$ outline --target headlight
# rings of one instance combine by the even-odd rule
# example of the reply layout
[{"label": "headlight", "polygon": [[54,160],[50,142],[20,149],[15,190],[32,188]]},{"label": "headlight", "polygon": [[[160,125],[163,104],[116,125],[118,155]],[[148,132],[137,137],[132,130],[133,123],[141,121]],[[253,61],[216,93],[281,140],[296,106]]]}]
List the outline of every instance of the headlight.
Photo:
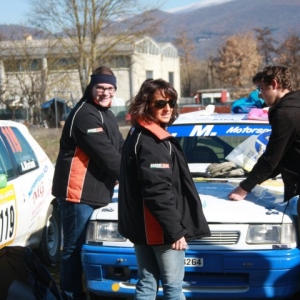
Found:
[{"label": "headlight", "polygon": [[288,244],[295,243],[296,241],[295,229],[293,224],[283,224],[279,225],[267,224],[261,224],[259,225],[250,225],[247,232],[246,243],[251,244]]},{"label": "headlight", "polygon": [[118,226],[117,222],[103,221],[104,222],[94,221],[90,221],[88,227],[86,237],[86,243],[89,244],[93,243],[110,242],[122,242],[126,241],[126,238],[119,234],[118,230]]}]

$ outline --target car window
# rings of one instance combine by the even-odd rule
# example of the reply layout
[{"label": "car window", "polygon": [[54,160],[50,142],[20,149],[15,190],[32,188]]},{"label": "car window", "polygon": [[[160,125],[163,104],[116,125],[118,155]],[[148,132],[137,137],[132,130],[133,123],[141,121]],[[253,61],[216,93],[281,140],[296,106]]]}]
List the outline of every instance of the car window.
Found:
[{"label": "car window", "polygon": [[7,178],[7,180],[11,179],[16,176],[15,171],[13,165],[11,161],[10,156],[3,141],[1,137],[0,138],[0,174],[5,174]]},{"label": "car window", "polygon": [[226,156],[234,149],[252,135],[259,135],[266,131],[270,131],[269,125],[253,124],[249,125],[229,124],[217,124],[213,125],[207,124],[209,125],[184,125],[170,126],[168,129],[176,138],[180,144],[186,156],[188,163],[221,163],[227,161]]},{"label": "car window", "polygon": [[19,174],[23,174],[30,171],[38,168],[38,161],[33,149],[22,134],[17,128],[11,127],[1,127],[1,136],[5,144],[7,149],[10,153],[13,159]]},{"label": "car window", "polygon": [[186,156],[189,163],[220,163],[225,161],[225,157],[239,144],[246,140],[246,137],[241,137],[233,139],[226,137],[219,136],[221,137],[177,137],[177,141],[178,140]]}]

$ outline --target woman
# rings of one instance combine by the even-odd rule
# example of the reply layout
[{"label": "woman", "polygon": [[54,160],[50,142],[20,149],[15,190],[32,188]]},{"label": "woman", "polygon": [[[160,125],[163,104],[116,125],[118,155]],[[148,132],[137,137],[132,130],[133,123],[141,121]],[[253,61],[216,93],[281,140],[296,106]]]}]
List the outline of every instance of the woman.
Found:
[{"label": "woman", "polygon": [[61,262],[60,282],[63,299],[87,299],[82,286],[81,246],[84,242],[89,219],[95,208],[107,205],[111,200],[115,183],[119,177],[121,154],[123,140],[115,117],[110,107],[117,88],[116,78],[111,70],[104,65],[95,70],[81,100],[77,104],[71,112],[65,123],[60,141],[60,149],[56,164],[52,191],[53,195],[57,197],[60,211],[63,231],[63,248]]},{"label": "woman", "polygon": [[122,154],[119,193],[119,232],[134,244],[138,268],[138,278],[135,299],[155,299],[158,288],[158,281],[161,280],[163,288],[165,300],[186,299],[181,289],[184,276],[184,258],[187,241],[210,235],[210,231],[203,213],[200,200],[188,168],[184,154],[177,140],[167,132],[167,126],[173,123],[178,115],[177,108],[177,92],[169,83],[161,79],[147,79],[142,85],[130,106],[129,111],[133,125],[125,141]]}]

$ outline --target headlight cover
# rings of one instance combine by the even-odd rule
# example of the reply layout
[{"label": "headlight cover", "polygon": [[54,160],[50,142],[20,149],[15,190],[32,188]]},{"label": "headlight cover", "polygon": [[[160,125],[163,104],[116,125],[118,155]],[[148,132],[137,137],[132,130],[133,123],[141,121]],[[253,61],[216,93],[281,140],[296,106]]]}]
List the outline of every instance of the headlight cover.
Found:
[{"label": "headlight cover", "polygon": [[293,224],[257,224],[255,225],[250,225],[247,232],[246,243],[251,244],[291,244],[296,242],[295,228]]},{"label": "headlight cover", "polygon": [[117,222],[107,221],[90,221],[88,227],[86,237],[86,243],[89,244],[107,242],[125,242],[126,240],[118,231],[118,226]]}]

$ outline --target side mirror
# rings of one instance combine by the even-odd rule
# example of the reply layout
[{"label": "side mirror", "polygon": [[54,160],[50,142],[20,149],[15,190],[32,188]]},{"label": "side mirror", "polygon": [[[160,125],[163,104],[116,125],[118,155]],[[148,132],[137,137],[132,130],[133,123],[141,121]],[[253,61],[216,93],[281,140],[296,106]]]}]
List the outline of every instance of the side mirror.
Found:
[{"label": "side mirror", "polygon": [[7,185],[7,176],[4,174],[0,174],[0,189],[5,188]]}]

